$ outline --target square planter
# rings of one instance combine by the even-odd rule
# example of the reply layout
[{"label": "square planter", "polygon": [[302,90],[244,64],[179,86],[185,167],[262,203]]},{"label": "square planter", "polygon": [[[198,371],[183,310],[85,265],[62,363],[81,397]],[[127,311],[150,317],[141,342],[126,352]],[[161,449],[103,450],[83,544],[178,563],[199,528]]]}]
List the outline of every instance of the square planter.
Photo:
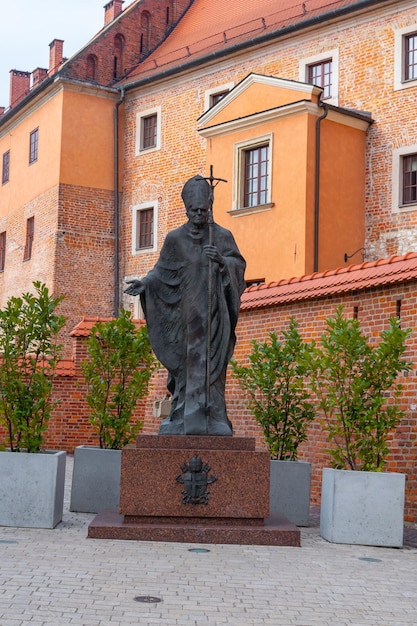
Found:
[{"label": "square planter", "polygon": [[0,526],[8,526],[38,528],[54,528],[62,520],[63,512],[65,477],[66,455],[65,451],[33,453],[11,452],[5,451],[0,453]]},{"label": "square planter", "polygon": [[310,501],[311,463],[300,461],[270,460],[270,514],[282,513],[289,521],[298,526],[307,526],[309,521]]},{"label": "square planter", "polygon": [[97,447],[79,446],[75,449],[70,507],[71,511],[91,513],[98,513],[105,509],[119,509],[120,496],[121,450],[105,449]]},{"label": "square planter", "polygon": [[322,478],[322,491],[320,521],[320,535],[329,542],[390,547],[401,547],[403,543],[404,513],[405,481],[405,475],[398,473],[370,472],[331,469],[324,468]]}]

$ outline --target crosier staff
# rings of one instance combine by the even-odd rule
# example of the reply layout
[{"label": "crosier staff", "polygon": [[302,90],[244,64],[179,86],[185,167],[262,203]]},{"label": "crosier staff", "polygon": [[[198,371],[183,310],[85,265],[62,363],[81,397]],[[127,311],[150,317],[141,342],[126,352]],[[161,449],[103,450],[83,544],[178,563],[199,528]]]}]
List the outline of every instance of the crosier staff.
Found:
[{"label": "crosier staff", "polygon": [[[210,389],[211,367],[211,338],[212,316],[212,304],[213,282],[213,270],[212,268],[213,262],[211,258],[209,258],[208,267],[208,312],[207,335],[206,371],[206,414],[208,418],[210,414]],[[228,182],[224,179],[213,177],[213,165],[210,165],[210,176],[205,178],[208,182],[210,186],[210,200],[208,213],[209,245],[213,246],[213,213],[214,191],[215,187],[221,182]]]}]

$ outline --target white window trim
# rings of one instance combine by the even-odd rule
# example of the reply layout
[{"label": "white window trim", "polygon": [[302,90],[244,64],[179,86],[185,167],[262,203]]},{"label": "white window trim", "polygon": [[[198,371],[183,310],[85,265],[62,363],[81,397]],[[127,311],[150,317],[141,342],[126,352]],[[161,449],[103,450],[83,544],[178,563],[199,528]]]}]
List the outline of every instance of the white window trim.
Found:
[{"label": "white window trim", "polygon": [[417,153],[417,144],[414,145],[395,149],[392,152],[392,213],[400,213],[417,210],[417,203],[403,205],[401,204],[402,190],[402,169],[401,165],[402,157]]},{"label": "white window trim", "polygon": [[[158,230],[158,201],[154,200],[148,202],[132,206],[132,255],[134,256],[151,252],[155,252],[157,250]],[[138,221],[138,213],[149,208],[153,208],[154,227],[153,240],[153,246],[151,247],[136,249],[136,236]]]},{"label": "white window trim", "polygon": [[230,82],[222,85],[219,85],[213,88],[206,90],[204,96],[204,111],[207,111],[211,106],[211,97],[217,94],[232,90],[234,86],[234,82]]},{"label": "white window trim", "polygon": [[417,86],[417,80],[404,81],[403,77],[404,45],[404,37],[409,34],[417,33],[417,23],[403,28],[394,30],[394,91]]},{"label": "white window trim", "polygon": [[338,94],[339,86],[338,82],[339,74],[339,49],[333,49],[322,53],[308,57],[299,60],[299,82],[308,83],[308,66],[317,64],[328,59],[332,59],[332,94],[330,98],[326,98],[324,102],[338,106]]},{"label": "white window trim", "polygon": [[[144,154],[148,154],[161,149],[161,107],[159,106],[154,108],[139,112],[136,115],[136,131],[135,154],[137,156]],[[156,145],[152,147],[141,149],[142,141],[142,119],[150,116],[156,114],[157,116],[157,130]]]},{"label": "white window trim", "polygon": [[[233,169],[234,173],[233,180],[232,207],[232,212],[237,211],[241,211],[246,214],[260,210],[264,207],[267,209],[271,208],[272,171],[273,143],[273,133],[268,134],[234,144],[234,162]],[[259,207],[242,207],[242,201],[243,165],[243,153],[247,150],[264,144],[269,143],[268,178],[267,202]]]}]

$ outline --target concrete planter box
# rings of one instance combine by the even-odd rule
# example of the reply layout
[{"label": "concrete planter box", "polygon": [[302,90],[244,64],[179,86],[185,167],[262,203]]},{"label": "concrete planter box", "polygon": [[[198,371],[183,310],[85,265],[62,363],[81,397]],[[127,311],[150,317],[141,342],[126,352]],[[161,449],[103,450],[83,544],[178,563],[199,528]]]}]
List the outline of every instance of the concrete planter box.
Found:
[{"label": "concrete planter box", "polygon": [[121,450],[103,449],[97,447],[79,446],[75,449],[70,507],[70,511],[97,513],[105,509],[119,509],[120,494]]},{"label": "concrete planter box", "polygon": [[309,521],[310,499],[311,467],[311,463],[299,461],[271,460],[270,465],[270,510],[271,514],[278,513],[282,513],[289,521],[298,526],[307,526]]},{"label": "concrete planter box", "polygon": [[65,477],[66,453],[62,451],[55,452],[27,453],[21,453],[4,451],[0,453],[0,526],[7,526],[37,528],[54,528],[62,520],[63,512]]},{"label": "concrete planter box", "polygon": [[320,522],[320,535],[329,542],[390,547],[401,547],[403,543],[405,482],[405,475],[398,473],[370,472],[339,470],[324,468],[322,478],[322,492]]}]

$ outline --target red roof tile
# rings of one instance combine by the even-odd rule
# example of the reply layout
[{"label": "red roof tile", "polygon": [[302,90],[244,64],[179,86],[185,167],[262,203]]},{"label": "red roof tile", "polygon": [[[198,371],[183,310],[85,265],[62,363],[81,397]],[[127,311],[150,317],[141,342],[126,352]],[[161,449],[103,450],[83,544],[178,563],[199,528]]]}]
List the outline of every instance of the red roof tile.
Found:
[{"label": "red roof tile", "polygon": [[151,77],[172,68],[181,69],[182,65],[229,49],[238,44],[249,44],[270,35],[283,33],[287,27],[299,27],[306,26],[327,15],[334,20],[338,11],[354,11],[359,3],[355,0],[269,0],[258,0],[242,4],[242,0],[195,0],[172,32],[160,46],[128,74],[130,75],[120,83],[130,83]]},{"label": "red roof tile", "polygon": [[378,286],[417,280],[417,253],[411,252],[403,256],[395,256],[385,259],[353,265],[297,278],[285,279],[267,284],[248,288],[243,294],[241,309],[246,310],[297,301],[329,296],[346,292],[372,288]]},{"label": "red roof tile", "polygon": [[[112,321],[115,317],[84,317],[70,333],[70,337],[86,337],[90,336],[91,328],[98,322],[104,323],[108,321]],[[145,320],[133,320],[137,328],[139,328],[145,324]]]},{"label": "red roof tile", "polygon": [[75,374],[75,367],[74,360],[69,358],[67,359],[62,359],[58,364],[54,373],[58,376],[74,376]]}]

